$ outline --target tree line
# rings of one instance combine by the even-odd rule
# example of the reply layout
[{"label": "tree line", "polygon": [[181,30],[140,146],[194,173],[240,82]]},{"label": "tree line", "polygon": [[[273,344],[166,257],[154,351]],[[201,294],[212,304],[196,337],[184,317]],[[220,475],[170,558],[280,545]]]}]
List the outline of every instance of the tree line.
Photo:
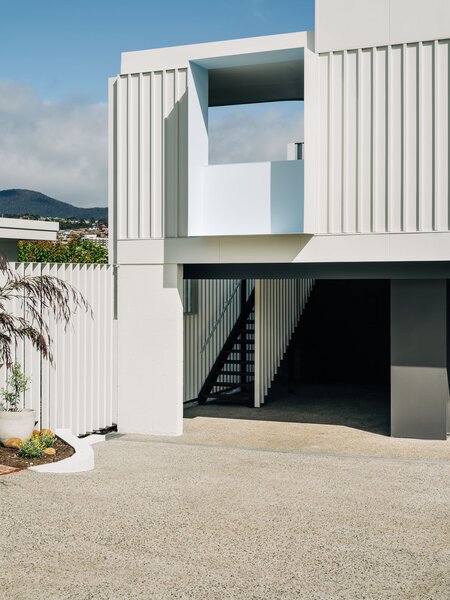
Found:
[{"label": "tree line", "polygon": [[23,240],[18,242],[18,262],[28,262],[69,263],[97,263],[104,264],[108,263],[108,249],[104,246],[87,239],[83,239],[82,236],[75,236],[67,242],[59,241],[29,241]]}]

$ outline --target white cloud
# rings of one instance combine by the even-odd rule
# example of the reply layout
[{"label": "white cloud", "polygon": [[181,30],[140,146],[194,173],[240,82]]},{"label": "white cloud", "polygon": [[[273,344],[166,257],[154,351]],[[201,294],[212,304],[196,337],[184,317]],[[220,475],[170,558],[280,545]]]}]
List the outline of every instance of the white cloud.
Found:
[{"label": "white cloud", "polygon": [[209,159],[212,164],[220,163],[265,161],[286,159],[287,143],[303,141],[303,105],[299,106],[292,103],[280,103],[271,105],[251,105],[231,107],[210,110],[209,123]]},{"label": "white cloud", "polygon": [[16,82],[0,82],[0,189],[21,188],[39,191],[60,200],[79,206],[101,206],[107,204],[107,104],[89,104],[79,99],[57,102],[47,102],[39,99],[29,87]]},{"label": "white cloud", "polygon": [[[47,102],[39,99],[29,87],[15,82],[0,82],[0,189],[21,188],[39,191],[60,200],[79,206],[105,206],[107,202],[107,104],[89,104],[79,99],[57,102]],[[227,107],[210,110],[209,134],[211,163],[244,162],[286,159],[286,143],[303,140],[303,105],[300,109],[297,103],[278,103],[274,104]]]}]

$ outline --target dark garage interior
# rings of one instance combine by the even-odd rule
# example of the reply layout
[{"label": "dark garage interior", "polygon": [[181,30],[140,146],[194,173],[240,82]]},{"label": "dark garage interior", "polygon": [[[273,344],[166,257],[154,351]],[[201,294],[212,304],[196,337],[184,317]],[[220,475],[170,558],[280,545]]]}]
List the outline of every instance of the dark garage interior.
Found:
[{"label": "dark garage interior", "polygon": [[292,340],[288,352],[289,380],[307,383],[340,383],[389,385],[390,370],[389,280],[317,280]]},{"label": "dark garage interior", "polygon": [[347,426],[385,435],[390,435],[390,280],[317,280],[300,321],[293,336],[275,381],[269,392],[264,408],[277,412],[279,419],[284,412],[285,418],[301,422]]}]

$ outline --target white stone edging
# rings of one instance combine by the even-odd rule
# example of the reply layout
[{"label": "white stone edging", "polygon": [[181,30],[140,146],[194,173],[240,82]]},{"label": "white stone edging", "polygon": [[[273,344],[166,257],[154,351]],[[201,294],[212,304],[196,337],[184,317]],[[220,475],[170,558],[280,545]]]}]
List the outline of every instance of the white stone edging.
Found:
[{"label": "white stone edging", "polygon": [[65,442],[72,446],[76,452],[73,455],[60,461],[29,467],[29,470],[40,473],[72,473],[89,471],[94,469],[94,453],[91,446],[96,443],[106,440],[104,435],[94,434],[81,439],[77,437],[68,429],[56,429],[55,434]]}]

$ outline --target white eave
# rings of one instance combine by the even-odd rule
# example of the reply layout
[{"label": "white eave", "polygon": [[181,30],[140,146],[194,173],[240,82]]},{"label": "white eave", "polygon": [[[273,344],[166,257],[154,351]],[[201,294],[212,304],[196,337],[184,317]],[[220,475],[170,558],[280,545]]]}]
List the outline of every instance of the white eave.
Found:
[{"label": "white eave", "polygon": [[57,222],[9,218],[0,218],[0,239],[35,240],[56,240],[59,229],[59,223]]},{"label": "white eave", "polygon": [[313,43],[313,32],[296,32],[292,33],[237,39],[180,46],[176,46],[139,51],[125,52],[121,54],[121,75],[135,73],[186,67],[191,60],[197,60],[206,58],[267,52],[305,47],[311,47]]}]

